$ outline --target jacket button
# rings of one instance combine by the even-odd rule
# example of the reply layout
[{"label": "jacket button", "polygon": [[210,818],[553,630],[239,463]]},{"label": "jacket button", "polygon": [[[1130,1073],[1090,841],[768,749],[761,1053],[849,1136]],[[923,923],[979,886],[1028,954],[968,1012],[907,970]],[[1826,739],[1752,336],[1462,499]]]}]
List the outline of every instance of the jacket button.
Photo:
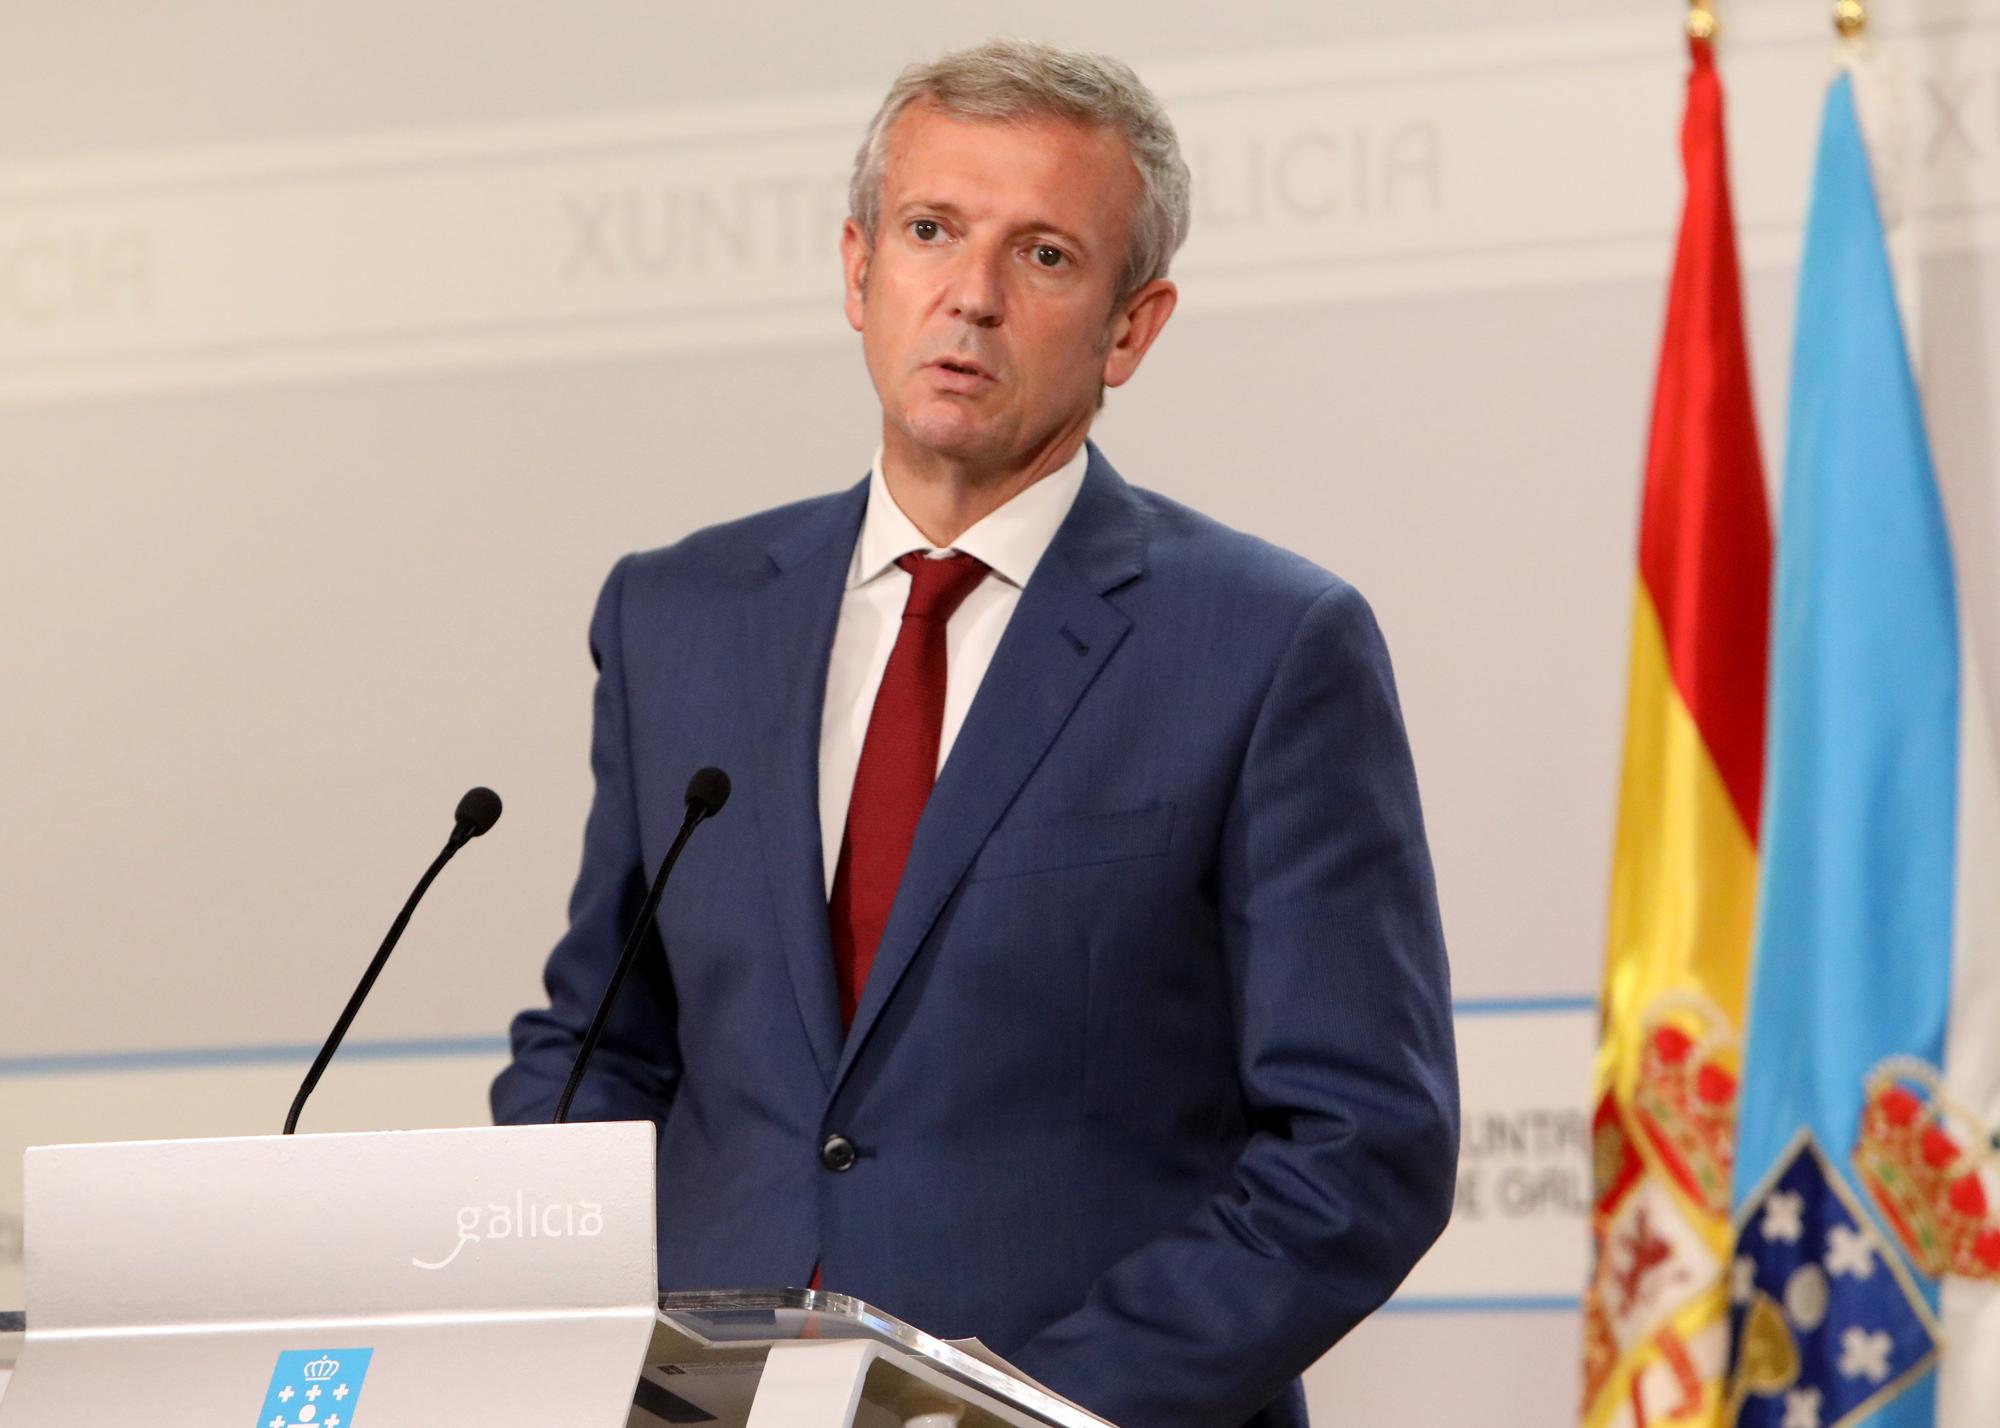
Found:
[{"label": "jacket button", "polygon": [[859,1157],[852,1142],[842,1135],[834,1134],[825,1140],[820,1150],[820,1161],[828,1171],[841,1172],[849,1170]]}]

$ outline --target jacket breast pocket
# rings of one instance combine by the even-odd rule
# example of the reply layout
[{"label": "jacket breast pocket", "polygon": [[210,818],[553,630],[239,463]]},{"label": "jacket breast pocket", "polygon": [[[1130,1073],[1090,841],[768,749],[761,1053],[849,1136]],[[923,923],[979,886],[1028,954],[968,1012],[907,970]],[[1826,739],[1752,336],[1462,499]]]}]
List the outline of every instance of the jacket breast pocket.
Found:
[{"label": "jacket breast pocket", "polygon": [[982,881],[1146,858],[1162,854],[1169,848],[1175,812],[1173,804],[1159,804],[1144,808],[999,829],[992,833],[969,871],[968,881]]}]

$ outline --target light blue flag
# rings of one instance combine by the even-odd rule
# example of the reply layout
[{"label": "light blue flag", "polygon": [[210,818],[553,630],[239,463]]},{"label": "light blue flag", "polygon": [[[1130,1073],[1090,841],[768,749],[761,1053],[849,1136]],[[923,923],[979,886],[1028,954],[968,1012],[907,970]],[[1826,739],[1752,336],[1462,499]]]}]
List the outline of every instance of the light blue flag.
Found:
[{"label": "light blue flag", "polygon": [[1951,973],[1959,703],[1957,607],[1947,530],[1898,309],[1851,77],[1841,74],[1826,101],[1799,286],[1786,469],[1778,529],[1760,899],[1743,1070],[1734,1193],[1738,1228],[1731,1277],[1731,1422],[1749,1428],[1933,1425],[1937,1309],[1935,1191],[1923,1163],[1946,1027]]}]

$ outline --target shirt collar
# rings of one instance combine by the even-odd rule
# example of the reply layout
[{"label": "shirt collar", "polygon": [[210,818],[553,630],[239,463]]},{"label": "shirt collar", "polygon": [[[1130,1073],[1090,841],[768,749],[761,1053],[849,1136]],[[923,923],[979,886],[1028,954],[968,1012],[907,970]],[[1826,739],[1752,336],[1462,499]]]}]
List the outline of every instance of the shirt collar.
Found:
[{"label": "shirt collar", "polygon": [[[1067,463],[1034,483],[966,530],[949,549],[974,556],[1012,586],[1024,587],[1076,499],[1088,466],[1088,445],[1083,443]],[[883,575],[898,558],[912,551],[932,553],[935,549],[890,496],[882,470],[882,451],[878,448],[871,472],[867,508],[850,567],[847,588],[854,589]]]}]

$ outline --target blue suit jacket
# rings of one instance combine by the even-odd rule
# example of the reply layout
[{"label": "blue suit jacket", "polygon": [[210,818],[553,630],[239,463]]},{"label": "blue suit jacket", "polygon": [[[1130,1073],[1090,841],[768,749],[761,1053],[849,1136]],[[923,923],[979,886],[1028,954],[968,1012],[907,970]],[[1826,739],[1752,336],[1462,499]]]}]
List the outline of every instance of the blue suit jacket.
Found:
[{"label": "blue suit jacket", "polygon": [[[649,877],[680,821],[687,777],[708,762],[734,775],[733,801],[689,846],[576,1105],[578,1118],[649,1118],[660,1125],[661,1282],[668,1288],[803,1284],[813,1273],[940,1336],[978,1335],[1038,1378],[1128,1428],[1303,1424],[1298,1374],[1390,1293],[1444,1224],[1452,1196],[1458,1113],[1446,965],[1413,772],[1383,643],[1362,597],[1324,570],[1125,483],[1093,447],[1080,495],[1026,588],[932,794],[851,1033],[839,1023],[815,787],[825,670],[867,485],[704,531],[616,566],[595,611],[595,794],[567,932],[545,972],[551,1007],[520,1016],[492,1102],[499,1121],[546,1120]],[[836,1132],[859,1148],[851,1169],[828,1170],[818,1152]]]}]

